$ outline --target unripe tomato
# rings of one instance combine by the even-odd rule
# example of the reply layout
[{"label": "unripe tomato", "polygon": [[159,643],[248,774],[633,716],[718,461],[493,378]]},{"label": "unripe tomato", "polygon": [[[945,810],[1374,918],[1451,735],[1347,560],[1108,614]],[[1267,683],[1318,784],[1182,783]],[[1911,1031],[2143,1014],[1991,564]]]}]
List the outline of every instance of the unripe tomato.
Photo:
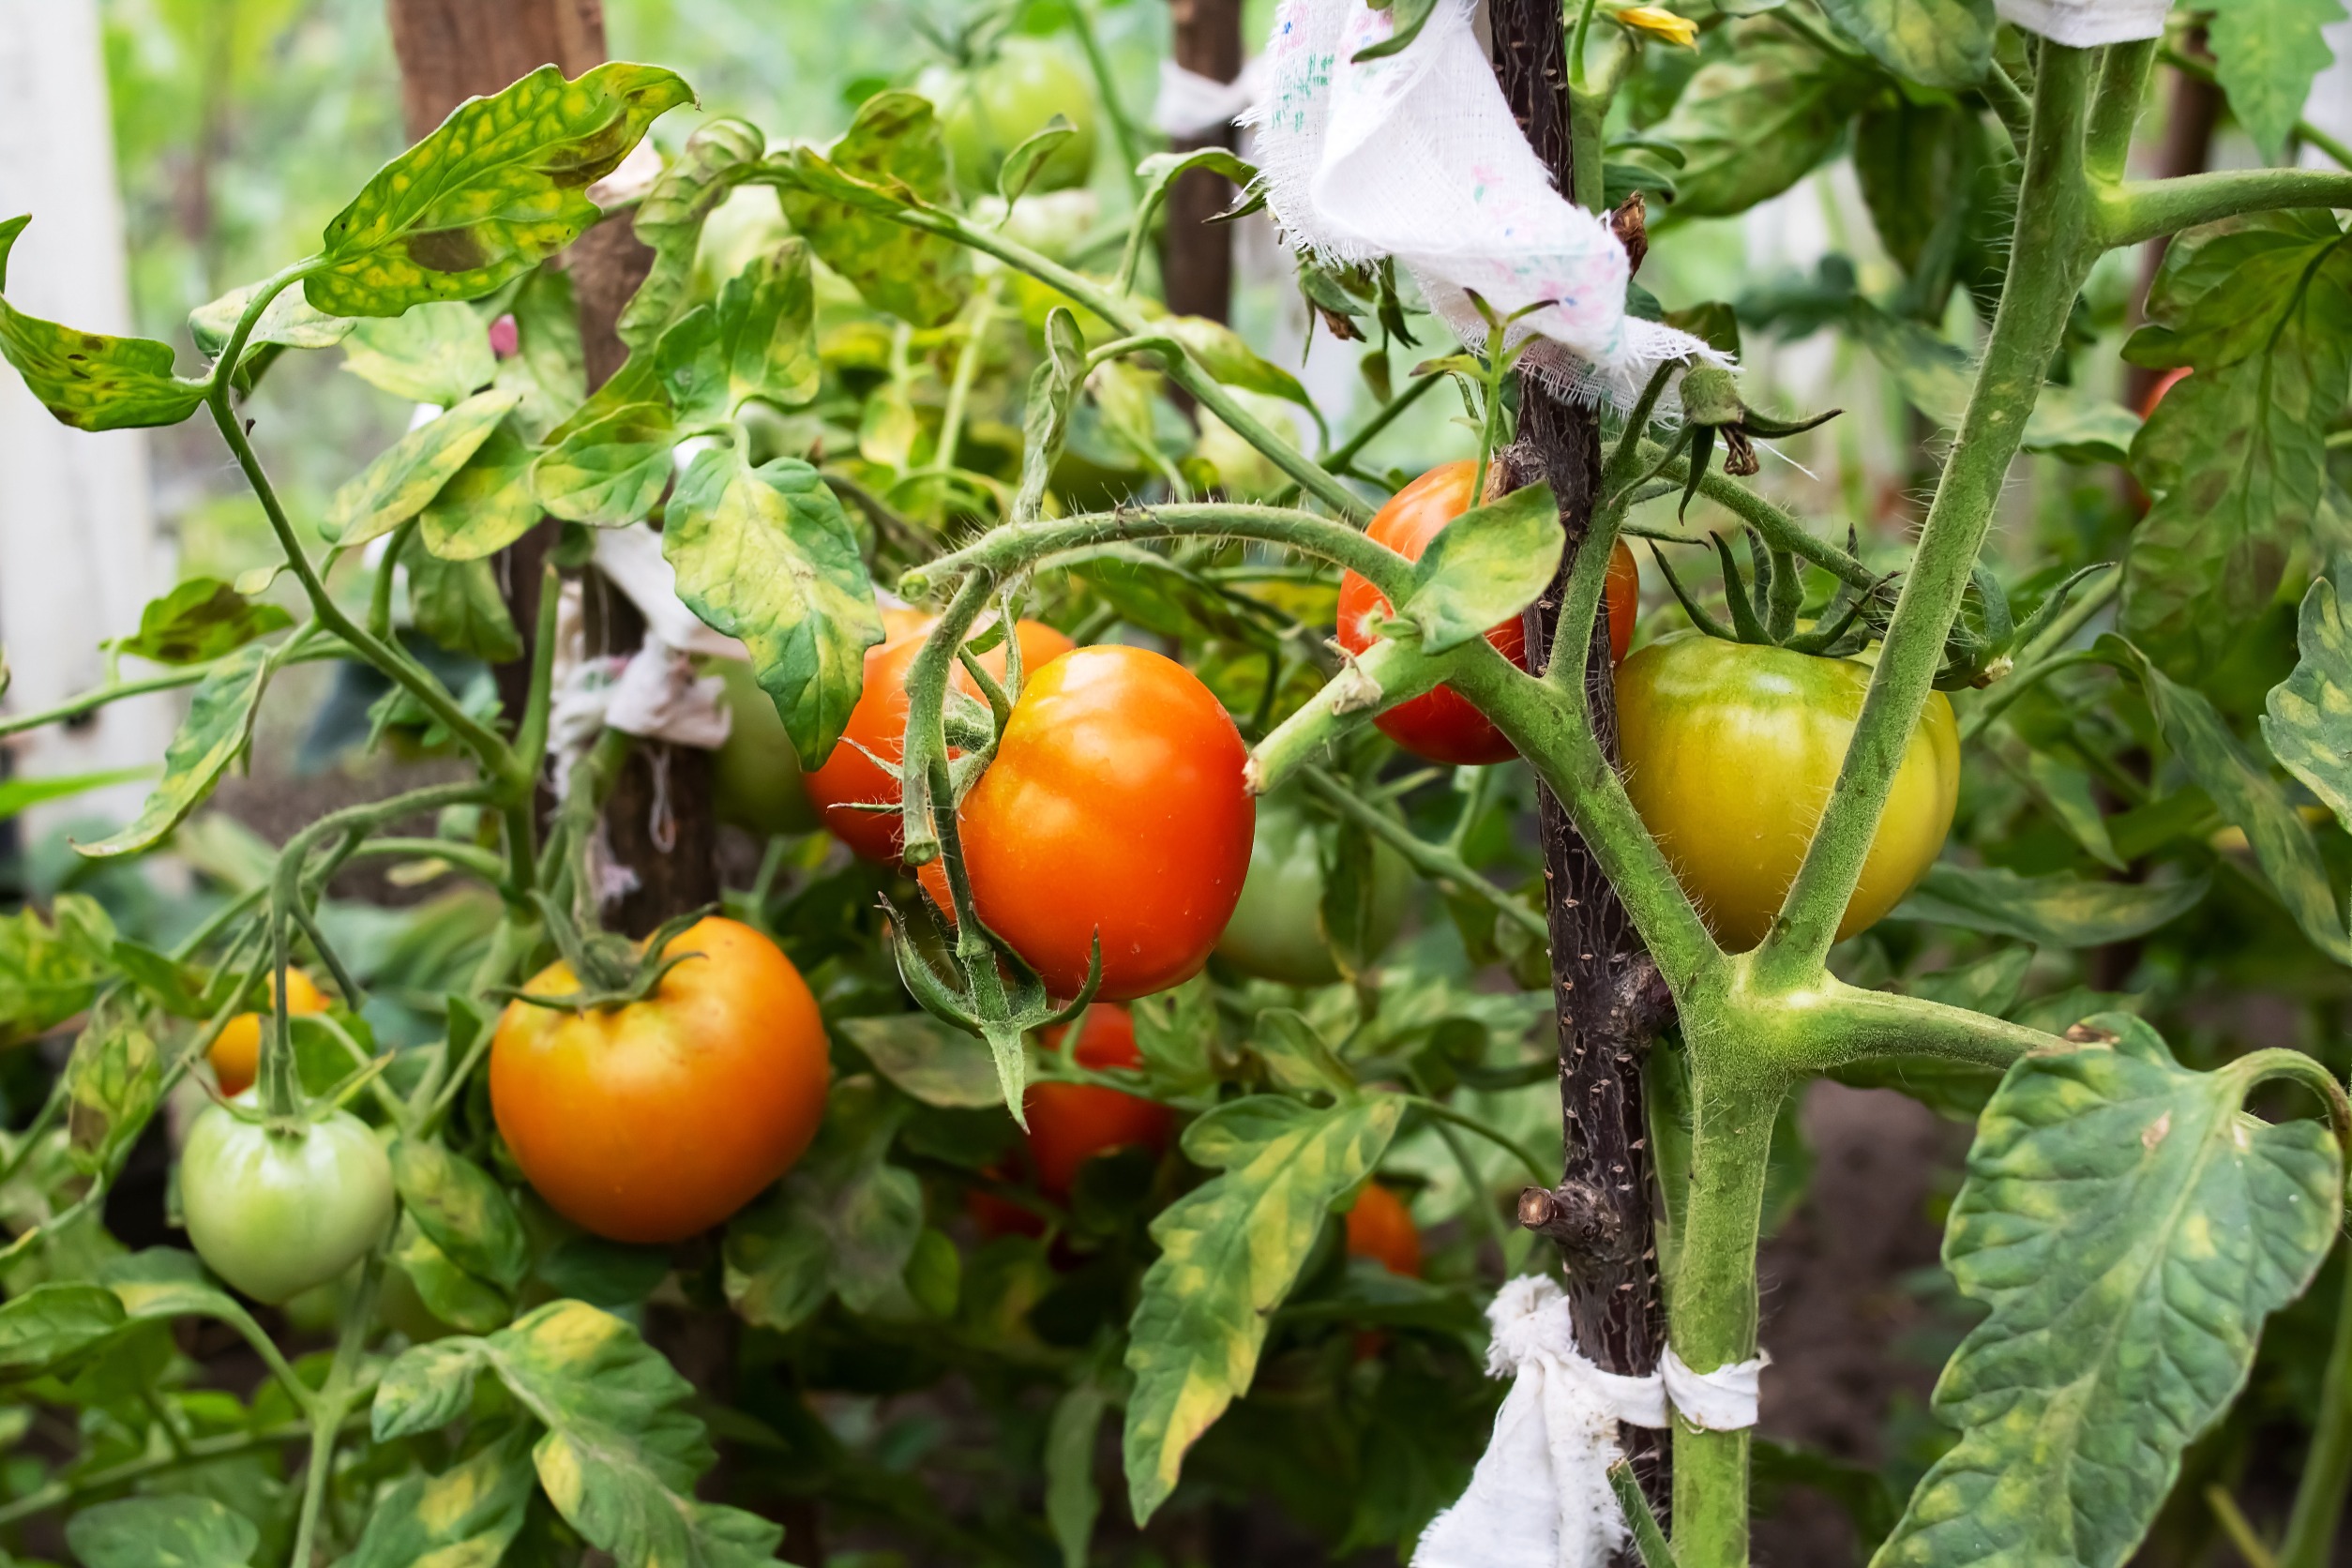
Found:
[{"label": "unripe tomato", "polygon": [[[1325,882],[1319,839],[1312,822],[1290,803],[1269,799],[1259,804],[1249,867],[1241,896],[1214,951],[1244,973],[1293,986],[1320,986],[1342,978],[1320,919]],[[1382,950],[1400,928],[1412,873],[1402,858],[1385,845],[1375,844],[1373,857],[1371,952]]]},{"label": "unripe tomato", "polygon": [[1349,1255],[1371,1259],[1397,1275],[1418,1276],[1422,1264],[1420,1233],[1404,1202],[1391,1189],[1376,1182],[1366,1182],[1345,1216],[1347,1251]]},{"label": "unripe tomato", "polygon": [[[597,1235],[627,1243],[668,1243],[700,1232],[728,1217],[787,1170],[807,1147],[822,1114],[830,1074],[826,1038],[814,997],[791,960],[766,937],[738,922],[712,916],[676,936],[667,951],[700,953],[669,972],[653,996],[624,1007],[574,1013],[511,1002],[496,1028],[490,1058],[490,1103],[499,1130],[533,1186],[558,1213]],[[566,963],[544,969],[525,989],[541,995],[572,992],[580,984]]]},{"label": "unripe tomato", "polygon": [[[1167,1108],[1149,1100],[1098,1085],[1047,1082],[1033,1085],[1024,1096],[1028,1147],[1040,1191],[1058,1199],[1067,1199],[1086,1160],[1124,1147],[1140,1146],[1158,1152],[1166,1148],[1172,1120]],[[1083,1017],[1074,1056],[1079,1064],[1090,1068],[1139,1067],[1142,1063],[1129,1010],[1117,1005],[1092,1005]],[[1067,1025],[1044,1032],[1048,1049],[1057,1049]]]},{"label": "unripe tomato", "polygon": [[[395,1193],[389,1160],[375,1134],[354,1116],[341,1110],[289,1132],[242,1119],[224,1106],[209,1105],[195,1118],[181,1153],[180,1187],[187,1229],[198,1254],[226,1282],[257,1301],[276,1304],[335,1278],[368,1253],[386,1233],[393,1213]],[[256,1097],[249,1090],[236,1099],[240,1108],[258,1109]]]},{"label": "unripe tomato", "polygon": [[[896,768],[902,759],[909,699],[905,683],[936,618],[885,619],[891,639],[866,653],[864,685],[839,742],[823,765],[807,776],[806,790],[827,828],[864,859],[895,865],[902,850],[903,822],[897,812],[864,809],[876,803],[897,807],[903,795]],[[1017,626],[1025,679],[1075,646],[1065,635],[1042,623],[1022,619]],[[1002,644],[979,657],[983,668],[1001,682],[1006,671],[1006,652]],[[958,662],[952,678],[958,688],[977,698],[980,690]]]},{"label": "unripe tomato", "polygon": [[[965,865],[980,918],[1039,972],[1052,995],[1074,996],[1086,981],[1091,949],[1099,932],[1102,967],[1098,998],[1121,1002],[1165,989],[1199,972],[1230,917],[1247,872],[1256,806],[1242,777],[1246,753],[1234,723],[1212,692],[1186,669],[1149,650],[1108,644],[1070,652],[1035,672],[1016,704],[995,756],[957,814]],[[942,866],[935,860],[921,867],[923,885],[942,910],[950,903]]]},{"label": "unripe tomato", "polygon": [[1070,121],[1076,133],[1060,143],[1038,171],[1030,188],[1045,192],[1086,184],[1091,174],[1096,140],[1093,84],[1085,69],[1063,50],[1045,39],[1016,37],[1003,41],[992,58],[964,72],[934,66],[918,77],[916,91],[934,104],[957,185],[969,197],[996,191],[999,171],[1006,155],[1060,113]]},{"label": "unripe tomato", "polygon": [[712,659],[713,671],[725,684],[725,702],[731,716],[730,734],[712,759],[713,808],[719,820],[761,836],[807,833],[821,825],[809,799],[800,761],[769,695],[760,686],[748,663],[731,658]]},{"label": "unripe tomato", "polygon": [[[1663,639],[1628,658],[1616,673],[1620,741],[1627,792],[1709,926],[1728,950],[1744,951],[1763,939],[1792,882],[1838,773],[1872,673],[1862,663],[1732,642],[1687,631]],[[1862,872],[1837,932],[1840,939],[1868,927],[1894,907],[1937,859],[1953,818],[1960,769],[1958,730],[1948,700],[1933,692],[1909,740]]]},{"label": "unripe tomato", "polygon": [[[1507,739],[1467,700],[1445,686],[1380,713],[1375,725],[1402,747],[1433,761],[1454,765],[1486,764],[1509,760],[1516,753]],[[1367,536],[1410,560],[1418,560],[1440,529],[1472,505],[1477,464],[1464,460],[1435,467],[1393,495],[1366,528]],[[1638,570],[1629,549],[1621,538],[1614,546],[1606,576],[1605,595],[1613,659],[1623,660],[1630,644],[1638,610]],[[1393,613],[1387,599],[1366,580],[1350,571],[1343,576],[1338,600],[1338,639],[1348,653],[1361,653],[1377,640],[1366,622]],[[1522,622],[1515,616],[1490,629],[1486,640],[1522,669],[1529,667]]]},{"label": "unripe tomato", "polygon": [[[263,1020],[259,1013],[242,1013],[231,1018],[210,1048],[208,1058],[222,1093],[231,1096],[240,1094],[252,1085],[257,1076]],[[289,966],[287,972],[287,1010],[290,1015],[320,1015],[330,1009],[330,1001],[301,969]],[[269,992],[274,1005],[277,994],[274,972],[269,979]]]}]

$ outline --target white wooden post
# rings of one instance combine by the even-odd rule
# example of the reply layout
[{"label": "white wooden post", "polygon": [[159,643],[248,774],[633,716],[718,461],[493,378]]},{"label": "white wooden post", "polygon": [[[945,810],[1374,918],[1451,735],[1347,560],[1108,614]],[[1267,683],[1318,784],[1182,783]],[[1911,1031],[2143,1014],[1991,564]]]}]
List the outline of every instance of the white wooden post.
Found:
[{"label": "white wooden post", "polygon": [[[142,605],[169,583],[169,559],[153,527],[145,438],[138,431],[82,432],[58,423],[5,367],[0,367],[0,636],[15,675],[0,711],[23,714],[98,685],[105,672],[98,640],[135,629]],[[132,331],[98,0],[0,0],[0,216],[33,215],[7,264],[9,302],[34,315],[114,335]],[[73,728],[48,727],[10,741],[10,769],[19,777],[53,776],[158,762],[175,720],[176,702],[161,694],[112,705]],[[146,786],[131,783],[45,807],[21,820],[28,840],[71,820],[98,816],[118,824],[135,814]]]}]

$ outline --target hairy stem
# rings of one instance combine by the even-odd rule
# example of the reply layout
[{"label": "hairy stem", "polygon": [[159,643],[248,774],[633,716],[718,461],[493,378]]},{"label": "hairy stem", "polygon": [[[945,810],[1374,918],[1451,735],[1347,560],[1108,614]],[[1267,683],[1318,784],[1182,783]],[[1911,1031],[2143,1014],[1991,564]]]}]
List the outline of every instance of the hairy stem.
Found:
[{"label": "hairy stem", "polygon": [[2231,217],[2294,208],[2329,209],[2352,206],[2352,172],[2280,168],[2212,172],[2163,180],[2127,182],[2102,193],[2097,211],[2096,241],[2103,249],[2122,248]]},{"label": "hairy stem", "polygon": [[2346,1259],[2331,1345],[2320,1389],[2319,1418],[2299,1483],[2284,1539],[2275,1559],[2280,1568],[2325,1568],[2330,1562],[2347,1493],[2352,1491],[2352,1259]]}]

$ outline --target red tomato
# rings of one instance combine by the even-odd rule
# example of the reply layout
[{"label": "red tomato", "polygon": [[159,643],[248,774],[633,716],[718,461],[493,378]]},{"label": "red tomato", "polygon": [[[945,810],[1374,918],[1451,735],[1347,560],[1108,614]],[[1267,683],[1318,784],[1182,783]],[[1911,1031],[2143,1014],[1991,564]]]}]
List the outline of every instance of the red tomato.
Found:
[{"label": "red tomato", "polygon": [[[1149,650],[1109,644],[1070,652],[1039,670],[1027,682],[990,764],[957,814],[964,859],[981,919],[1039,972],[1051,994],[1072,997],[1083,986],[1097,933],[1102,955],[1101,1001],[1125,1001],[1167,988],[1199,972],[1232,913],[1247,873],[1256,806],[1244,783],[1244,746],[1229,716],[1205,686],[1183,666]],[[943,871],[935,860],[920,868],[923,885],[942,910],[949,904]]]},{"label": "red tomato", "polygon": [[1346,1214],[1347,1250],[1351,1256],[1372,1259],[1395,1274],[1418,1276],[1422,1265],[1420,1234],[1404,1202],[1390,1189],[1373,1181],[1364,1184],[1355,1201]]},{"label": "red tomato", "polygon": [[[814,996],[790,959],[763,935],[735,921],[712,916],[674,938],[669,950],[701,954],[672,968],[647,1000],[612,1009],[569,1012],[510,1002],[495,1031],[489,1067],[492,1111],[500,1132],[535,1189],[564,1216],[600,1236],[627,1243],[666,1243],[695,1234],[730,1216],[790,1168],[806,1150],[822,1116],[830,1073],[826,1037]],[[558,961],[532,979],[528,991],[559,994],[579,988],[569,966]]]},{"label": "red tomato", "polygon": [[[1376,726],[1404,748],[1434,761],[1456,765],[1495,763],[1515,756],[1514,747],[1473,705],[1449,687],[1443,686],[1380,714]],[[1470,507],[1477,464],[1464,460],[1435,467],[1395,494],[1369,524],[1366,535],[1410,560],[1418,560],[1446,523]],[[1621,538],[1612,551],[1606,585],[1612,658],[1621,660],[1630,645],[1638,606],[1638,573],[1632,552]],[[1391,613],[1392,607],[1369,581],[1351,572],[1344,575],[1338,599],[1338,638],[1347,652],[1361,653],[1376,640],[1366,621]],[[1522,623],[1515,616],[1491,628],[1487,641],[1524,670],[1528,664]]]},{"label": "red tomato", "polygon": [[[902,794],[895,768],[902,758],[909,700],[905,681],[936,619],[895,610],[884,613],[889,641],[867,650],[864,686],[840,741],[822,766],[806,776],[806,791],[826,826],[863,858],[890,865],[898,859],[902,845],[902,819],[894,811],[879,812],[862,808],[874,804],[898,805]],[[1075,646],[1066,636],[1045,624],[1025,619],[1018,626],[1025,677]],[[1001,681],[1006,672],[1005,651],[1002,645],[981,656],[981,665]],[[978,697],[978,686],[958,665],[954,677],[959,688]]]},{"label": "red tomato", "polygon": [[[1029,1123],[1027,1142],[1041,1192],[1065,1199],[1085,1162],[1098,1154],[1135,1145],[1159,1151],[1167,1147],[1171,1119],[1168,1108],[1152,1101],[1097,1085],[1047,1082],[1030,1087],[1023,1102]],[[1091,1005],[1084,1017],[1074,1055],[1079,1064],[1091,1068],[1140,1067],[1131,1015],[1123,1006]],[[1048,1049],[1058,1048],[1065,1026],[1044,1032]]]}]

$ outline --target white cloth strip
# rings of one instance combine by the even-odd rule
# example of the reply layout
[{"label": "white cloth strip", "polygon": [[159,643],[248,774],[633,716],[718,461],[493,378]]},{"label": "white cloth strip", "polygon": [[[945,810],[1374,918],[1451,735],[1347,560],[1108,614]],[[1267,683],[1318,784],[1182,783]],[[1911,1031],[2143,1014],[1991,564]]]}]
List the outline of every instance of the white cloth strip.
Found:
[{"label": "white cloth strip", "polygon": [[1155,128],[1176,140],[1197,140],[1210,137],[1232,126],[1260,98],[1266,77],[1265,55],[1251,57],[1236,80],[1229,83],[1193,71],[1168,59],[1161,62],[1159,89],[1153,118]]},{"label": "white cloth strip", "polygon": [[2090,47],[2162,37],[2171,0],[1995,0],[1999,17],[2021,28],[2070,47]]},{"label": "white cloth strip", "polygon": [[1665,1396],[1681,1415],[1694,1426],[1710,1431],[1735,1431],[1757,1425],[1761,1371],[1771,1359],[1766,1353],[1746,1361],[1727,1364],[1704,1374],[1693,1372],[1669,1346],[1664,1352],[1660,1370]]}]

